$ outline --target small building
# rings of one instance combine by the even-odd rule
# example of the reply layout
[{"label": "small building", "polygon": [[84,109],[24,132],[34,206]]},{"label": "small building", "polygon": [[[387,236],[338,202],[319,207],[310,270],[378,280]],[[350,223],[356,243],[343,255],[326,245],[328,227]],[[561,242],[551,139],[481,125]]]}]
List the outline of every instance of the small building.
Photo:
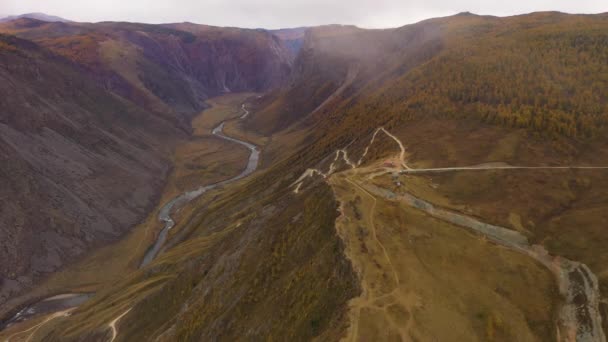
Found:
[{"label": "small building", "polygon": [[395,167],[395,163],[393,161],[387,160],[389,161],[385,161],[383,164],[384,167],[389,167],[393,168]]}]

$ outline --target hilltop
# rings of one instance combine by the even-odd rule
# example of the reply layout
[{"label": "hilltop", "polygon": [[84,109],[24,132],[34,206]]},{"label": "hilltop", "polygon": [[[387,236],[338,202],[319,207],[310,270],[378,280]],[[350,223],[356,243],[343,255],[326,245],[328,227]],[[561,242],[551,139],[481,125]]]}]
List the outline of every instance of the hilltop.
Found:
[{"label": "hilltop", "polygon": [[49,22],[69,22],[71,21],[57,16],[49,15],[42,13],[26,13],[26,14],[11,16],[0,18],[0,22],[5,22],[12,21],[18,19],[25,18],[32,19]]}]

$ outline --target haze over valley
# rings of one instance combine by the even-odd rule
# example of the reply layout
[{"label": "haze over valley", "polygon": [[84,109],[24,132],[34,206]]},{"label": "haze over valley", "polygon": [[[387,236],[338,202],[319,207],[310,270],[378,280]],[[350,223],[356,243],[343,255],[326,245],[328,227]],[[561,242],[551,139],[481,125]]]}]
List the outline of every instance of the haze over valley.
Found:
[{"label": "haze over valley", "polygon": [[[554,3],[554,10],[506,16],[480,15],[466,11],[445,16],[452,6],[440,1],[407,8],[390,1],[380,3],[374,16],[371,2],[362,2],[357,10],[328,7],[327,17],[351,16],[357,25],[313,22],[304,5],[296,2],[287,15],[271,1],[256,3],[227,2],[224,9],[207,4],[221,26],[198,24],[187,19],[173,23],[144,23],[137,20],[100,21],[72,15],[79,6],[57,1],[37,6],[30,0],[0,7],[0,13],[22,11],[0,20],[0,341],[343,341],[606,341],[608,321],[608,16],[596,2]],[[151,6],[146,22],[158,22],[200,8],[183,0],[184,8]],[[533,0],[528,4],[496,4],[495,13],[519,13],[549,5]],[[245,9],[275,14],[255,16],[236,25],[231,22]],[[421,12],[441,15],[420,21]],[[395,15],[406,25],[391,25]],[[58,12],[41,13],[52,5]],[[108,8],[97,4],[100,14]]]}]

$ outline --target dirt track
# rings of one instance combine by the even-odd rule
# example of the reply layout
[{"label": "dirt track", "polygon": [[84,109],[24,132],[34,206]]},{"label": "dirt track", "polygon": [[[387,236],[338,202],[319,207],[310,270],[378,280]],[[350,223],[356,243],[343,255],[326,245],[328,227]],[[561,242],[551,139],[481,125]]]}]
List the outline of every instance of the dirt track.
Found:
[{"label": "dirt track", "polygon": [[[558,339],[562,341],[606,341],[599,310],[600,296],[597,278],[586,265],[557,256],[551,256],[541,245],[530,245],[526,237],[513,230],[488,224],[467,216],[436,207],[432,204],[409,194],[397,194],[387,189],[380,188],[372,184],[363,183],[359,184],[353,175],[364,173],[371,175],[363,182],[368,182],[373,178],[391,172],[397,174],[409,174],[460,171],[503,170],[571,170],[608,169],[603,166],[515,166],[503,164],[488,164],[460,167],[429,168],[413,169],[406,164],[404,144],[394,135],[380,127],[375,132],[356,165],[350,162],[346,149],[339,149],[327,173],[317,169],[309,169],[291,185],[295,187],[294,193],[298,193],[301,189],[305,179],[317,175],[327,179],[337,172],[346,176],[346,182],[353,186],[355,192],[360,192],[373,200],[367,217],[374,239],[382,250],[397,285],[399,285],[399,277],[384,246],[377,237],[373,217],[376,204],[376,195],[391,201],[399,201],[424,212],[433,217],[476,232],[494,243],[530,257],[543,265],[553,273],[564,301],[558,315]],[[361,167],[369,149],[379,132],[384,133],[396,142],[400,149],[399,157],[400,165],[394,168],[378,167]],[[338,172],[336,163],[341,155],[350,169],[345,172]],[[351,324],[358,324],[361,313],[361,303],[358,303],[357,311],[351,319]],[[357,339],[358,325],[350,332],[349,339]],[[365,288],[360,301],[369,301]]]}]

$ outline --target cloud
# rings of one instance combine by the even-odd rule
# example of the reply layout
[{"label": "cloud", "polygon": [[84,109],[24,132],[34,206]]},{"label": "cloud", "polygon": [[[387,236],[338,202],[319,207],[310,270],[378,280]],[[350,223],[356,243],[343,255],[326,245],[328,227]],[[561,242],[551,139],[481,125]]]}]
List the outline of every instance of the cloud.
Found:
[{"label": "cloud", "polygon": [[345,24],[353,24],[363,27],[395,27],[432,17],[443,16],[465,11],[481,14],[503,15],[512,15],[536,11],[555,10],[571,13],[596,13],[608,11],[605,0],[519,0],[503,1],[459,0],[310,0],[149,0],[0,0],[0,13],[19,14],[30,12],[42,12],[79,21],[102,21],[106,20],[160,23],[188,21],[221,26],[257,27],[271,28],[307,26],[336,23]]}]

